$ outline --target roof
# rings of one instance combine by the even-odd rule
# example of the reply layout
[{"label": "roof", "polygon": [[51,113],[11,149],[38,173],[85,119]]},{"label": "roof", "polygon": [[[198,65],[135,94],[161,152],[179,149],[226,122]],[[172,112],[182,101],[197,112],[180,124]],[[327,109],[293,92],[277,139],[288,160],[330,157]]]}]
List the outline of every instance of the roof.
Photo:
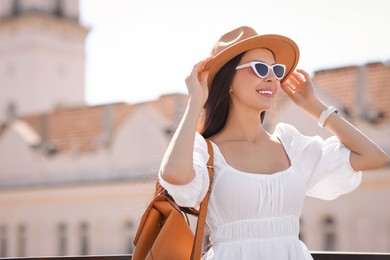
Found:
[{"label": "roof", "polygon": [[40,114],[22,117],[18,119],[29,124],[41,137],[48,144],[57,152],[66,153],[70,153],[74,151],[90,152],[95,150],[103,140],[104,116],[105,113],[111,113],[110,123],[114,131],[132,111],[132,107],[125,103],[115,103],[106,105],[73,107],[71,108],[61,108],[46,114]]},{"label": "roof", "polygon": [[48,113],[25,116],[17,119],[24,121],[34,129],[40,136],[42,140],[46,140],[45,144],[50,151],[45,151],[54,154],[63,153],[84,152],[92,152],[100,149],[110,142],[110,140],[115,133],[134,111],[142,107],[148,106],[153,108],[164,116],[173,127],[177,124],[181,116],[181,110],[183,110],[187,101],[187,96],[180,94],[171,94],[163,96],[157,100],[135,104],[119,103],[115,103],[93,106],[84,106],[64,108],[60,108]]},{"label": "roof", "polygon": [[[324,90],[339,101],[344,107],[344,111],[348,115],[353,118],[359,117],[375,124],[379,124],[390,123],[390,66],[379,62],[374,63],[369,63],[363,66],[352,66],[323,70],[315,72],[313,79],[316,86]],[[363,115],[359,114],[361,108]]]},{"label": "roof", "polygon": [[[50,154],[50,150],[54,153],[93,152],[105,146],[127,118],[137,109],[146,106],[153,108],[169,121],[172,129],[161,129],[169,134],[176,128],[184,112],[189,96],[182,94],[170,94],[162,96],[156,100],[135,104],[115,103],[93,106],[85,106],[56,109],[48,113],[25,116],[17,119],[27,123],[42,139],[49,150],[43,150]],[[329,69],[315,72],[313,79],[316,86],[338,100],[343,106],[342,110],[351,118],[361,117],[372,124],[379,124],[390,123],[390,66],[380,63],[369,63],[362,67],[358,66],[352,66]],[[276,100],[276,107],[266,117],[272,119],[289,101],[287,96],[281,90]],[[366,113],[362,116],[358,114],[363,100],[368,106],[363,108]],[[2,125],[0,129],[0,134],[5,131],[6,126]]]}]

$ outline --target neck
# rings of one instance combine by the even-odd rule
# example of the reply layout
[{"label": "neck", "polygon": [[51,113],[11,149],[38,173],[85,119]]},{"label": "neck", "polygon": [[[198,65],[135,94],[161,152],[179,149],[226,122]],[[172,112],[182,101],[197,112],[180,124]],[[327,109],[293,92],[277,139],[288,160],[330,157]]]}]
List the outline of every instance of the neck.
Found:
[{"label": "neck", "polygon": [[261,123],[261,118],[260,116],[261,112],[247,107],[237,106],[231,106],[225,127],[224,126],[223,132],[226,133],[233,139],[241,141],[245,141],[249,143],[255,143],[267,136],[268,134],[263,127]]}]

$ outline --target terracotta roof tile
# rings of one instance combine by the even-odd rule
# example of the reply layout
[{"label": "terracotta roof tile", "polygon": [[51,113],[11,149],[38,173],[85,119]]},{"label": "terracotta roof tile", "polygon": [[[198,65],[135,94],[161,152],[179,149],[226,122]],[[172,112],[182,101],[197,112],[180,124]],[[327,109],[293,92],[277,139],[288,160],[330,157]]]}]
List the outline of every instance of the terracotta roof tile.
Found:
[{"label": "terracotta roof tile", "polygon": [[375,109],[384,113],[384,120],[390,122],[390,66],[386,66],[382,63],[367,64],[367,70],[368,74],[367,79],[369,89],[370,99],[370,105]]},{"label": "terracotta roof tile", "polygon": [[110,109],[112,127],[113,133],[124,120],[132,111],[133,107],[124,103],[116,103],[112,104],[95,106],[87,106],[71,108],[59,109],[47,114],[27,116],[20,118],[29,124],[38,134],[42,136],[46,135],[49,144],[54,146],[59,153],[69,153],[74,151],[87,152],[93,151],[97,149],[102,141],[103,135],[103,125],[105,109]]},{"label": "terracotta roof tile", "polygon": [[101,148],[110,136],[104,136],[104,122],[105,114],[110,116],[110,120],[111,124],[108,125],[112,131],[113,136],[120,126],[130,115],[134,111],[145,106],[149,106],[154,108],[166,118],[173,128],[168,130],[174,130],[181,118],[186,106],[188,96],[181,94],[169,94],[155,100],[136,104],[116,103],[94,106],[86,106],[67,108],[61,108],[46,114],[42,114],[26,116],[19,118],[27,123],[44,139],[46,135],[47,144],[54,148],[56,153],[66,154],[76,152],[92,152]]},{"label": "terracotta roof tile", "polygon": [[356,113],[356,90],[358,74],[358,67],[352,66],[350,67],[345,67],[319,71],[315,72],[313,79],[314,84],[318,87],[324,90],[336,99],[348,109],[352,114]]},{"label": "terracotta roof tile", "polygon": [[[349,67],[344,67],[319,71],[316,72],[313,79],[317,87],[320,87],[343,104],[345,108],[347,108],[352,117],[356,117],[358,112],[359,102],[357,98],[358,85],[360,79],[359,72],[362,67],[354,66]],[[390,66],[377,62],[379,63],[370,63],[365,65],[365,83],[363,83],[366,89],[368,95],[366,101],[369,106],[370,112],[378,113],[382,115],[383,118],[371,121],[377,123],[390,123]]]}]

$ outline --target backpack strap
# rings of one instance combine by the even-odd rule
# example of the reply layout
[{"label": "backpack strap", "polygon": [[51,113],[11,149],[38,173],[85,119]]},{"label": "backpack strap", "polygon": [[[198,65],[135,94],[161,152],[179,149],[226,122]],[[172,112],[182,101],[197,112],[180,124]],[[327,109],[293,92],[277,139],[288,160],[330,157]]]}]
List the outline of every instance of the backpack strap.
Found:
[{"label": "backpack strap", "polygon": [[207,163],[207,167],[209,175],[210,182],[209,183],[209,187],[204,199],[203,200],[200,205],[199,215],[198,218],[194,241],[194,242],[191,255],[191,260],[199,260],[201,257],[202,251],[201,253],[202,247],[203,237],[204,233],[206,216],[209,199],[210,198],[211,188],[213,176],[213,159],[214,157],[213,152],[213,148],[211,142],[207,139],[206,139],[208,150],[209,155],[209,159]]}]

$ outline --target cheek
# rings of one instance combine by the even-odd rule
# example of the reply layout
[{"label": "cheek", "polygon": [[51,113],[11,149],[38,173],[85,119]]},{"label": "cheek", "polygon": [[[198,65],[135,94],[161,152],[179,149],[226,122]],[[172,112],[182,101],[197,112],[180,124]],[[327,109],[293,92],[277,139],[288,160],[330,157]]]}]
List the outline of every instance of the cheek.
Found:
[{"label": "cheek", "polygon": [[242,76],[243,80],[247,82],[245,83],[256,82],[261,79],[251,70],[248,69],[243,71]]},{"label": "cheek", "polygon": [[233,86],[233,88],[237,88],[242,87],[250,88],[251,85],[256,85],[256,83],[259,79],[255,74],[250,71],[245,70],[238,73],[237,72],[232,82]]}]

